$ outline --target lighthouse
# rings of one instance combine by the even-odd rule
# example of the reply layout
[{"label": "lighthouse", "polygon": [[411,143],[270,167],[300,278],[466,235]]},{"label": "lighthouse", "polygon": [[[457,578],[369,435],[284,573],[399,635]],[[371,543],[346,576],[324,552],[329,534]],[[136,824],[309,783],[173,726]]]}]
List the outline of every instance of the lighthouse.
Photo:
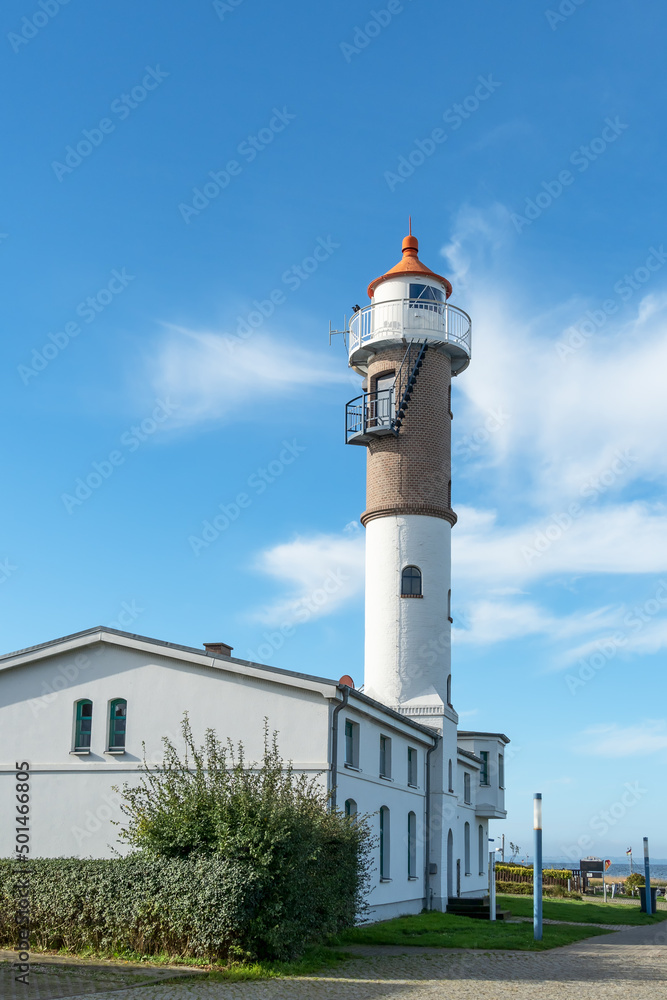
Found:
[{"label": "lighthouse", "polygon": [[363,393],[346,405],[346,442],[367,448],[366,507],[361,517],[366,533],[364,692],[375,700],[442,731],[446,743],[456,739],[456,719],[451,692],[451,531],[456,522],[451,491],[451,381],[469,365],[471,353],[471,321],[467,313],[449,303],[452,283],[419,261],[417,239],[411,233],[403,240],[401,261],[368,284],[369,305],[354,312],[349,327],[349,365],[363,377]]}]

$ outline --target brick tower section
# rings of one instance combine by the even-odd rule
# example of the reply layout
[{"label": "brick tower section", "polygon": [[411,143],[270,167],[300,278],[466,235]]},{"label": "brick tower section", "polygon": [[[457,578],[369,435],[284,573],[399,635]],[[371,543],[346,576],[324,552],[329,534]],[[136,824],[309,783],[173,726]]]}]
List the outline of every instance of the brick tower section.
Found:
[{"label": "brick tower section", "polygon": [[[425,353],[398,436],[391,435],[377,436],[367,446],[367,476],[366,509],[361,518],[363,525],[378,517],[415,514],[442,518],[452,525],[456,524],[456,516],[451,507],[451,359],[433,347]],[[379,352],[368,364],[368,389],[374,392],[378,376],[398,371],[407,348],[404,343]]]}]

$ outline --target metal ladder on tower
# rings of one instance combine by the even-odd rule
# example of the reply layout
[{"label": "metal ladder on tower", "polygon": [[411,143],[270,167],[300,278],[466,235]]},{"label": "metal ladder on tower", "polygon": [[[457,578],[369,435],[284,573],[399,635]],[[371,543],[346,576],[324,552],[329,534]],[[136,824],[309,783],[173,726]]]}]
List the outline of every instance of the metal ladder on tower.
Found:
[{"label": "metal ladder on tower", "polygon": [[396,415],[392,422],[392,431],[397,436],[405,416],[418,375],[423,363],[424,356],[428,348],[428,343],[411,342],[408,346],[396,376],[395,385],[395,394],[398,401]]}]

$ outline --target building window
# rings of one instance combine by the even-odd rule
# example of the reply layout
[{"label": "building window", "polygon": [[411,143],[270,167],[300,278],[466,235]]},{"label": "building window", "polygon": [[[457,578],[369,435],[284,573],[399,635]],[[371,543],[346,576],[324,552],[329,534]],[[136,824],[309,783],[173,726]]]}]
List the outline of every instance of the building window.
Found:
[{"label": "building window", "polygon": [[467,804],[471,804],[471,784],[470,773],[466,771],[464,774],[464,802]]},{"label": "building window", "polygon": [[408,566],[403,569],[401,579],[401,597],[422,597],[422,575],[420,570],[415,566]]},{"label": "building window", "polygon": [[344,806],[345,816],[349,818],[355,817],[357,813],[357,804],[355,800],[351,799],[347,799]]},{"label": "building window", "polygon": [[387,778],[391,778],[391,739],[381,734],[380,739],[380,749],[379,772],[380,776]]},{"label": "building window", "polygon": [[418,785],[418,751],[413,748],[408,748],[407,755],[408,761],[408,784],[415,787]]},{"label": "building window", "polygon": [[417,841],[416,814],[412,811],[408,813],[408,878],[417,878]]},{"label": "building window", "polygon": [[478,843],[479,865],[479,875],[484,875],[485,868],[484,863],[485,854],[484,851],[484,830],[481,824],[478,827]]},{"label": "building window", "polygon": [[345,764],[350,767],[359,768],[359,725],[348,719],[345,719]]},{"label": "building window", "polygon": [[454,792],[453,783],[453,764],[451,758],[448,763],[448,788],[449,792]]},{"label": "building window", "polygon": [[447,616],[449,623],[453,623],[451,611],[451,597],[452,593],[451,589],[448,590],[447,605]]},{"label": "building window", "polygon": [[447,678],[447,702],[448,706],[452,707],[451,690],[451,673]]},{"label": "building window", "polygon": [[504,761],[504,756],[501,754],[498,758],[498,767],[499,783],[499,787],[504,789],[505,787]]},{"label": "building window", "polygon": [[465,875],[471,875],[471,861],[470,854],[471,856],[470,835],[470,825],[467,821],[464,827],[464,857]]},{"label": "building window", "polygon": [[76,703],[75,707],[76,711],[75,728],[74,747],[74,751],[90,750],[91,743],[92,723],[92,713],[93,705],[91,700],[83,699]]},{"label": "building window", "polygon": [[390,810],[384,805],[380,810],[380,880],[388,880],[390,877]]},{"label": "building window", "polygon": [[109,738],[109,751],[125,751],[126,733],[127,701],[123,699],[115,699],[110,705]]},{"label": "building window", "polygon": [[489,751],[481,751],[480,756],[482,763],[480,774],[480,785],[489,785]]},{"label": "building window", "polygon": [[451,510],[452,500],[452,493],[451,489],[452,483],[450,478],[447,487],[447,505]]}]

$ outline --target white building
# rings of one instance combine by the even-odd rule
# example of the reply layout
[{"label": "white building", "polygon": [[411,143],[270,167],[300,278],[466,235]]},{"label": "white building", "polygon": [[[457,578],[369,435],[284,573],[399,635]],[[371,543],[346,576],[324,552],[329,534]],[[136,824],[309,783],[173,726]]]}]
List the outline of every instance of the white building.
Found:
[{"label": "white building", "polygon": [[350,327],[350,365],[365,378],[363,395],[347,405],[347,439],[368,448],[367,508],[361,518],[367,530],[365,686],[356,691],[346,675],[339,682],[233,658],[231,647],[216,642],[198,650],[100,627],[0,657],[0,857],[14,852],[14,778],[16,761],[31,763],[31,855],[108,857],[116,847],[119,798],[112,787],[138,780],[145,742],[148,761],[159,763],[164,735],[179,745],[182,714],[187,710],[196,738],[212,727],[220,737],[244,742],[249,761],[261,757],[264,718],[278,733],[281,753],[297,770],[320,776],[332,794],[333,807],[371,815],[378,842],[371,906],[376,918],[446,906],[448,897],[484,895],[488,882],[488,821],[504,817],[504,752],[509,739],[500,733],[459,732],[452,697],[450,658],[450,531],[457,518],[451,508],[450,435],[450,379],[469,364],[470,318],[446,303],[452,286],[418,261],[416,238],[405,239],[403,261],[369,286],[372,304],[354,314]]}]

